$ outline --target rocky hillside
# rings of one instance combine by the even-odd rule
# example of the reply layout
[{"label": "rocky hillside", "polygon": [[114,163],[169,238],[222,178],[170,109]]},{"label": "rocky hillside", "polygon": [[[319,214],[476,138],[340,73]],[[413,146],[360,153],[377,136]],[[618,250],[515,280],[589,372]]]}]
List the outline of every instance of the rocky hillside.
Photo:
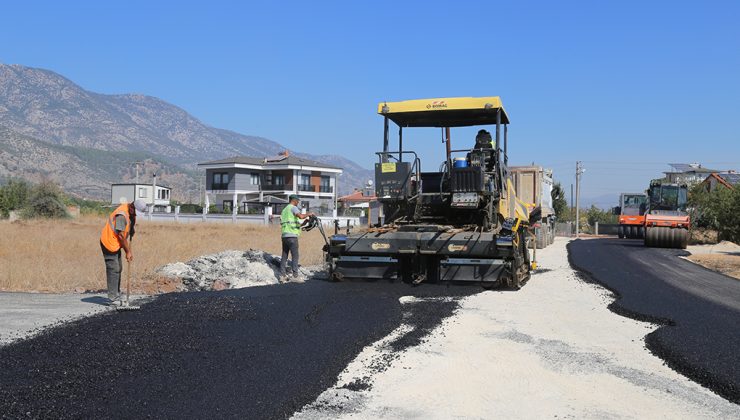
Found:
[{"label": "rocky hillside", "polygon": [[[197,162],[237,155],[258,156],[274,155],[286,148],[271,140],[207,126],[180,108],[154,97],[136,94],[106,95],[87,91],[64,77],[51,71],[15,65],[0,64],[0,125],[16,134],[13,141],[1,140],[7,154],[19,141],[28,142],[36,141],[37,148],[45,148],[49,171],[55,164],[64,172],[67,166],[52,163],[56,154],[60,154],[59,161],[64,161],[62,150],[51,146],[66,146],[91,150],[137,153],[137,159],[148,158],[158,162],[171,162],[184,168],[192,169]],[[371,172],[341,156],[332,155],[316,156],[293,151],[297,155],[345,168],[341,186],[344,191],[361,184],[372,176]],[[34,167],[21,166],[25,160],[18,158],[13,164],[23,172]],[[5,166],[6,155],[0,163],[0,170],[18,175]],[[82,171],[76,177],[83,178],[96,172],[89,167],[90,171]],[[102,179],[90,178],[86,182],[91,185],[99,185]],[[86,157],[78,156],[81,165],[85,165]],[[113,154],[120,160],[127,155]]]},{"label": "rocky hillside", "polygon": [[[198,184],[194,181],[196,174],[182,167],[152,159],[150,155],[140,152],[115,152],[71,146],[62,146],[49,143],[21,134],[0,125],[0,180],[18,176],[36,183],[48,178],[58,183],[68,192],[81,197],[104,199],[110,199],[110,183],[133,181],[136,175],[136,167],[130,163],[139,161],[141,174],[158,173],[158,182],[173,187],[174,199],[185,201],[191,198],[196,200],[199,193]],[[149,182],[152,178],[142,176],[140,180]]]}]

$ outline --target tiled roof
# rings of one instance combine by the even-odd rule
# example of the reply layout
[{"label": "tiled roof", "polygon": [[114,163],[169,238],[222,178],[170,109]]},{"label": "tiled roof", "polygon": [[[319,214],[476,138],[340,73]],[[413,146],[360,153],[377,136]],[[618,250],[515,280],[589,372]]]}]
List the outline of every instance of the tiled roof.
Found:
[{"label": "tiled roof", "polygon": [[378,200],[374,193],[370,196],[364,195],[362,191],[356,191],[348,195],[344,196],[338,198],[338,201],[349,202],[362,202],[373,201]]}]

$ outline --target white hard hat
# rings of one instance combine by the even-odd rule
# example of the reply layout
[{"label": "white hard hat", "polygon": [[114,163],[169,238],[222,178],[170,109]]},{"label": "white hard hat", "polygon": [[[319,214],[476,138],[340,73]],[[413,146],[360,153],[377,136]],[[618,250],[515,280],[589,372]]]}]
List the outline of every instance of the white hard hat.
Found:
[{"label": "white hard hat", "polygon": [[146,212],[147,208],[147,204],[144,200],[140,199],[136,199],[133,203],[136,210],[140,212]]}]

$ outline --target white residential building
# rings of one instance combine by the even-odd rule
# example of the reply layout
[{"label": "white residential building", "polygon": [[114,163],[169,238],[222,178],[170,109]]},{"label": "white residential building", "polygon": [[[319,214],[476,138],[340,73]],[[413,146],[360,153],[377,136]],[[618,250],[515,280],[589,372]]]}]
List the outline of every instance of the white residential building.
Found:
[{"label": "white residential building", "polygon": [[149,206],[154,205],[156,210],[163,210],[167,211],[170,205],[171,188],[161,185],[156,185],[155,193],[153,195],[153,185],[141,183],[117,183],[111,185],[111,204],[117,205],[123,202],[132,202],[136,199],[142,199],[147,202]]},{"label": "white residential building", "polygon": [[237,205],[239,212],[249,213],[252,208],[260,209],[267,204],[272,204],[276,215],[288,201],[289,194],[300,195],[302,207],[318,213],[331,214],[335,209],[337,176],[342,173],[342,169],[318,162],[291,156],[287,152],[271,158],[260,158],[240,156],[200,163],[198,167],[206,170],[206,207],[214,206],[221,212],[231,212]]}]

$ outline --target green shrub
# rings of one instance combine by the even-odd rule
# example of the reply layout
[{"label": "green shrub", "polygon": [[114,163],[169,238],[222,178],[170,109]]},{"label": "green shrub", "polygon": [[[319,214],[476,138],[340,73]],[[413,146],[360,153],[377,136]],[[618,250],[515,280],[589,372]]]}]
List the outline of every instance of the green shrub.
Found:
[{"label": "green shrub", "polygon": [[31,185],[24,180],[18,179],[10,179],[8,183],[2,187],[0,187],[0,216],[4,218],[8,217],[10,211],[19,210],[23,208],[26,204],[31,191]]},{"label": "green shrub", "polygon": [[23,218],[65,218],[69,217],[65,203],[65,197],[60,187],[56,184],[50,181],[44,181],[33,187],[25,205],[22,211]]},{"label": "green shrub", "polygon": [[586,213],[588,225],[593,226],[597,222],[601,224],[611,224],[618,223],[618,216],[614,215],[611,211],[605,211],[600,209],[593,204],[587,211]]},{"label": "green shrub", "polygon": [[106,216],[111,212],[110,205],[108,202],[94,200],[90,200],[76,197],[67,197],[64,204],[70,205],[74,205],[80,208],[80,214],[87,215]]},{"label": "green shrub", "polygon": [[735,242],[740,242],[740,188],[729,189],[720,186],[710,193],[700,184],[693,188],[690,192],[688,202],[692,226],[699,228],[712,229],[718,231],[720,240],[729,240]]}]

